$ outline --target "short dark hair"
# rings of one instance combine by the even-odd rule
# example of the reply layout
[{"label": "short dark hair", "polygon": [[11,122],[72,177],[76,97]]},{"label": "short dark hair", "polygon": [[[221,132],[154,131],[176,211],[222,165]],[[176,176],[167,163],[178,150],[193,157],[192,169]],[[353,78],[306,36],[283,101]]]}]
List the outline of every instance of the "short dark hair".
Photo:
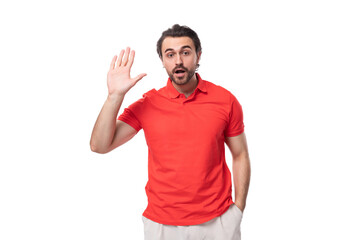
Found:
[{"label": "short dark hair", "polygon": [[160,38],[157,43],[157,52],[160,58],[162,58],[162,54],[161,50],[162,44],[165,38],[168,37],[183,37],[185,36],[191,38],[195,46],[196,53],[198,53],[202,51],[200,39],[198,37],[197,33],[190,28],[184,25],[182,26],[178,25],[180,24],[175,24],[170,28],[163,32]]}]

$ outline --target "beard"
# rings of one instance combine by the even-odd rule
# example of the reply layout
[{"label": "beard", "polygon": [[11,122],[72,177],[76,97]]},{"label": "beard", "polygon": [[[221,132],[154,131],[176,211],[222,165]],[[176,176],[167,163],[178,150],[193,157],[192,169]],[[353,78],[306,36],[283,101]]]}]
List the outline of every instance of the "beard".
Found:
[{"label": "beard", "polygon": [[[195,73],[195,69],[190,69],[190,70],[182,65],[180,65],[176,67],[170,72],[168,72],[169,77],[171,81],[178,85],[184,85],[188,83],[194,75]],[[177,69],[180,68],[185,71],[185,75],[182,77],[177,77],[173,74],[175,74],[175,69]],[[186,79],[185,80],[185,81],[182,80]]]}]

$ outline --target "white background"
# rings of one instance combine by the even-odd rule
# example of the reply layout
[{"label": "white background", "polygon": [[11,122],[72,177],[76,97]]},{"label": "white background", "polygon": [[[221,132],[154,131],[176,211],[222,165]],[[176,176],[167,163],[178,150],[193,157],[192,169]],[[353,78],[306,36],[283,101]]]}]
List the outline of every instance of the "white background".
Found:
[{"label": "white background", "polygon": [[[156,43],[162,32],[176,23],[189,26],[197,32],[202,42],[203,51],[199,72],[204,79],[227,88],[235,95],[243,106],[245,126],[252,166],[252,178],[242,225],[242,237],[247,240],[272,239],[280,240],[313,239],[360,239],[359,152],[360,116],[359,112],[360,20],[358,1],[343,0],[339,1],[312,0],[292,1],[187,1],[2,1],[0,5],[1,42],[0,49],[0,101],[1,107],[0,144],[0,239],[143,239],[143,225],[141,216],[147,205],[145,186],[147,179],[147,148],[142,129],[130,142],[103,156],[90,151],[89,142],[93,126],[107,95],[106,76],[112,57],[128,45],[137,51],[132,71],[133,76],[143,72],[149,74],[129,91],[120,110],[140,98],[143,93],[153,88],[158,89],[166,84],[167,76],[156,53]],[[231,170],[232,158],[227,149],[227,163]]]}]

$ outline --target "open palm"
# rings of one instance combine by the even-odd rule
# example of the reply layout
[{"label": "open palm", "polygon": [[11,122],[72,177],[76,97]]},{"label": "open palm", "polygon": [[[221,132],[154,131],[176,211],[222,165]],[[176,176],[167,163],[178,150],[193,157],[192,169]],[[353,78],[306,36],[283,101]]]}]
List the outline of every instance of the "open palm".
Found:
[{"label": "open palm", "polygon": [[122,95],[120,94],[125,94],[140,80],[147,75],[144,73],[140,74],[134,78],[130,78],[130,72],[134,59],[135,55],[135,51],[127,47],[126,50],[121,50],[118,60],[116,54],[113,58],[110,65],[110,68],[107,75],[107,81],[108,91],[109,95],[117,94]]}]

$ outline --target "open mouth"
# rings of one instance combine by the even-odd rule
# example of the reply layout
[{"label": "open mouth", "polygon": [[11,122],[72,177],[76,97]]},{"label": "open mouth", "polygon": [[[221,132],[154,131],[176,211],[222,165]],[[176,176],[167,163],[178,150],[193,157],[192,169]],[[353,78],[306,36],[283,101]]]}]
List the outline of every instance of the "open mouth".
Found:
[{"label": "open mouth", "polygon": [[185,77],[185,75],[187,71],[187,69],[185,68],[179,67],[175,69],[174,72],[174,76],[178,78],[179,79],[183,79],[181,78]]},{"label": "open mouth", "polygon": [[187,71],[181,69],[177,69],[179,70],[176,70],[174,75],[178,78],[183,78],[185,76],[185,72]]},{"label": "open mouth", "polygon": [[177,74],[185,73],[185,70],[181,69],[179,69],[174,72]]}]

